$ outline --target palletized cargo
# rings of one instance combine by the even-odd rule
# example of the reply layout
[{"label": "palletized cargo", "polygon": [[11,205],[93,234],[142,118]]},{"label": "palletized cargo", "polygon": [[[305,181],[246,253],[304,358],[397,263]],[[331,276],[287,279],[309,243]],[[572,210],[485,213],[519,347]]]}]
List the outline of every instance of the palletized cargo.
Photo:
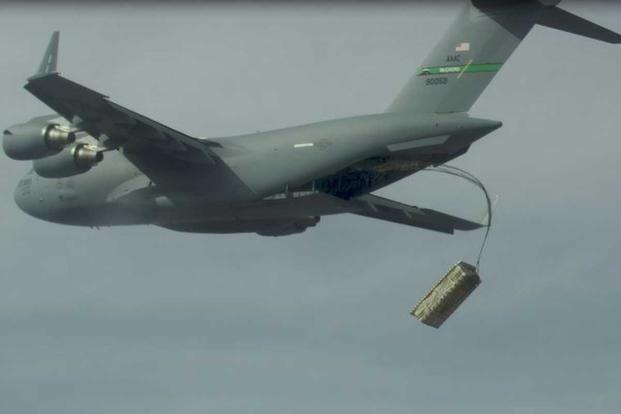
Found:
[{"label": "palletized cargo", "polygon": [[438,328],[448,319],[463,302],[476,288],[482,282],[475,267],[465,262],[460,262],[451,268],[447,274],[434,286],[418,304],[411,313],[415,317],[425,324],[433,327]]}]

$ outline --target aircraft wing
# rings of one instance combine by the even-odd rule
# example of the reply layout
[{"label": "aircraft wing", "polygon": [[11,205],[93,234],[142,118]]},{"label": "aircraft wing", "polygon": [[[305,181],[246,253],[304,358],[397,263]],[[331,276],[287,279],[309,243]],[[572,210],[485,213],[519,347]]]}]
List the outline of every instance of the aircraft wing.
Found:
[{"label": "aircraft wing", "polygon": [[218,158],[210,149],[221,146],[216,142],[194,138],[130,110],[112,101],[106,96],[63,77],[56,71],[58,47],[58,31],[53,35],[38,72],[35,76],[28,79],[25,89],[69,121],[78,129],[86,132],[98,140],[102,149],[111,149],[122,148],[124,153],[131,153],[130,160],[153,154],[162,157],[191,162],[197,164],[213,165]]},{"label": "aircraft wing", "polygon": [[400,224],[451,234],[456,230],[466,231],[479,229],[485,225],[429,209],[408,205],[374,195],[368,194],[363,196],[352,199],[351,202],[358,203],[361,209],[354,212],[354,214]]}]

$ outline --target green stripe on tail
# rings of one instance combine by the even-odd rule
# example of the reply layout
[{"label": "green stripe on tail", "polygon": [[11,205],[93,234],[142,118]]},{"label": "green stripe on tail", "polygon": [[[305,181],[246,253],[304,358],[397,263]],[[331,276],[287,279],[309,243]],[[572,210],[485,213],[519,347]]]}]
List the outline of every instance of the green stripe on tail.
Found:
[{"label": "green stripe on tail", "polygon": [[461,65],[422,67],[417,73],[418,76],[436,75],[443,74],[479,73],[489,73],[498,72],[502,67],[504,63],[490,63],[476,64],[472,63],[472,64]]}]

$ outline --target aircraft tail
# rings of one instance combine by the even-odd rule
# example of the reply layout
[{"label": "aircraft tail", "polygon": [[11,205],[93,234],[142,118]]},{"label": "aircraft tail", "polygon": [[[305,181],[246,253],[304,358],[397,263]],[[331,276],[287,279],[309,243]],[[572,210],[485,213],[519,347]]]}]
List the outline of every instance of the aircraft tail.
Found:
[{"label": "aircraft tail", "polygon": [[417,71],[387,110],[387,112],[408,112],[441,113],[468,112],[472,106],[521,42],[535,25],[538,24],[610,43],[621,43],[621,35],[611,31],[557,7],[559,0],[468,0],[466,5],[450,29],[431,52]]}]

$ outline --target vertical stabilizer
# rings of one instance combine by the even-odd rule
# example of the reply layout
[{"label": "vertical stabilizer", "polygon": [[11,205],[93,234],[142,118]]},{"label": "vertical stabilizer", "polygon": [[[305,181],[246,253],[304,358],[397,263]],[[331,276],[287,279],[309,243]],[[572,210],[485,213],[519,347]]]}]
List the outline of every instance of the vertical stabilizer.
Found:
[{"label": "vertical stabilizer", "polygon": [[513,52],[536,24],[564,31],[609,43],[621,43],[621,35],[557,7],[559,0],[468,0],[466,5],[450,29],[431,52],[388,109],[387,112],[411,112],[434,113],[468,112],[477,99],[507,61]]},{"label": "vertical stabilizer", "polygon": [[414,112],[433,113],[467,112],[536,23],[545,8],[541,3],[534,1],[509,1],[473,0],[468,2],[449,30],[431,52],[388,109],[388,112],[410,111]]}]

